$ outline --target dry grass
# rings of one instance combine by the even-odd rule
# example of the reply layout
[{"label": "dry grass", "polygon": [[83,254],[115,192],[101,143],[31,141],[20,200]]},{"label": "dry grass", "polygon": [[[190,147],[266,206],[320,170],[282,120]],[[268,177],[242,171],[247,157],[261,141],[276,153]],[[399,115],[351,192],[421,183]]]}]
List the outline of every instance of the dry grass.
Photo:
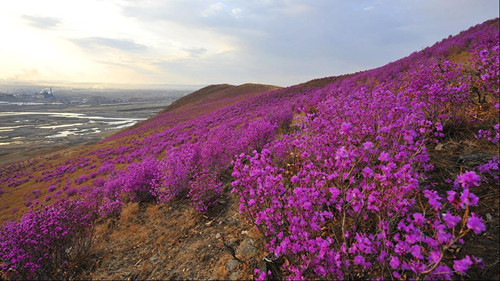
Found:
[{"label": "dry grass", "polygon": [[76,279],[124,279],[129,280],[146,279],[177,280],[181,279],[216,280],[227,279],[231,273],[226,270],[226,262],[233,258],[230,253],[224,246],[221,239],[215,239],[218,233],[228,241],[232,238],[236,245],[248,237],[252,237],[260,249],[250,258],[246,260],[242,256],[238,256],[246,262],[239,265],[237,270],[241,272],[240,277],[247,279],[252,277],[253,269],[260,265],[265,254],[264,245],[255,229],[239,215],[237,210],[238,200],[227,193],[220,204],[212,209],[209,216],[204,216],[198,213],[183,201],[174,202],[168,206],[152,204],[144,205],[129,203],[123,209],[121,217],[113,221],[108,221],[97,227],[96,234],[96,243],[92,250],[92,261],[88,262],[88,266]]}]

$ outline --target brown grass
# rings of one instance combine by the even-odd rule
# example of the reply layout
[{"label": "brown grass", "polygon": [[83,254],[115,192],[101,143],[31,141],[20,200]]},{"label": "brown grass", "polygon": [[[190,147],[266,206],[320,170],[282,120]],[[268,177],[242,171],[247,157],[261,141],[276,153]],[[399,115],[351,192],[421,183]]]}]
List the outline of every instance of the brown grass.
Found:
[{"label": "brown grass", "polygon": [[128,280],[143,279],[177,280],[194,279],[202,280],[215,279],[227,279],[231,272],[226,271],[226,264],[228,260],[233,258],[229,252],[223,245],[221,239],[215,239],[218,233],[228,241],[232,238],[236,241],[236,246],[247,237],[252,237],[260,249],[254,256],[246,260],[239,256],[245,262],[239,265],[237,270],[241,271],[240,277],[247,279],[252,277],[253,269],[257,267],[265,254],[263,241],[259,238],[258,232],[238,214],[238,200],[227,192],[219,205],[213,208],[209,216],[201,215],[183,201],[176,201],[168,206],[152,204],[146,205],[140,205],[136,203],[130,203],[124,206],[121,217],[113,221],[106,222],[98,226],[96,232],[96,243],[92,250],[92,258],[87,267],[76,279],[124,279]]}]

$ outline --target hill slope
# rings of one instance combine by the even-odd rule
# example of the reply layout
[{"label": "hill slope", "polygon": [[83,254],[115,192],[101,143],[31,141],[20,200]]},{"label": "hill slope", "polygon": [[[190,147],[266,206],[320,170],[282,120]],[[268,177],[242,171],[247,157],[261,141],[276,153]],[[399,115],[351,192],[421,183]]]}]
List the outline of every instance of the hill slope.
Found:
[{"label": "hill slope", "polygon": [[255,84],[250,83],[236,86],[225,84],[215,85],[211,85],[192,93],[177,100],[165,109],[165,111],[170,111],[183,106],[192,106],[212,103],[220,100],[239,97],[233,101],[241,100],[260,93],[280,88],[276,86]]},{"label": "hill slope", "polygon": [[1,270],[6,278],[40,278],[57,276],[69,278],[167,279],[250,278],[336,279],[343,278],[449,278],[462,275],[474,278],[498,279],[499,249],[491,250],[499,241],[498,188],[498,78],[498,23],[497,19],[479,25],[403,59],[379,68],[345,76],[319,79],[284,89],[253,85],[232,86],[226,85],[210,86],[182,99],[151,119],[105,140],[99,144],[3,167],[0,174],[2,219],[23,217],[2,227],[0,239]]}]

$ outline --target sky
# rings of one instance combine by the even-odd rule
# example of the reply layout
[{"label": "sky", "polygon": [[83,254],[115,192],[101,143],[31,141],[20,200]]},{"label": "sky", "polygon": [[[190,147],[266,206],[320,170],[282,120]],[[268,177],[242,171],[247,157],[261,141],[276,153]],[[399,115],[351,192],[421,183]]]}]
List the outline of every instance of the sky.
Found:
[{"label": "sky", "polygon": [[499,16],[499,0],[401,0],[395,1],[329,0],[125,0],[15,0],[0,3],[0,82],[48,82],[125,84],[161,84],[194,85],[227,83],[236,85],[249,82],[287,86],[318,78],[349,73],[378,67],[411,54],[470,27]]}]

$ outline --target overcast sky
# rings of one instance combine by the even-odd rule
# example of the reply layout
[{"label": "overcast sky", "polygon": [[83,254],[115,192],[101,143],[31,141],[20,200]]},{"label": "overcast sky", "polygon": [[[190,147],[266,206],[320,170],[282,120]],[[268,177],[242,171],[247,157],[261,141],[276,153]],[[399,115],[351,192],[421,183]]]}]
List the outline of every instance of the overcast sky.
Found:
[{"label": "overcast sky", "polygon": [[354,72],[380,66],[403,57],[486,20],[498,17],[499,0],[397,0],[392,1],[332,0],[231,0],[224,1],[196,0],[80,0],[16,0],[3,2],[0,6],[0,81],[49,81],[150,84],[208,84],[225,83],[238,84],[250,82],[288,86],[316,78]]}]

